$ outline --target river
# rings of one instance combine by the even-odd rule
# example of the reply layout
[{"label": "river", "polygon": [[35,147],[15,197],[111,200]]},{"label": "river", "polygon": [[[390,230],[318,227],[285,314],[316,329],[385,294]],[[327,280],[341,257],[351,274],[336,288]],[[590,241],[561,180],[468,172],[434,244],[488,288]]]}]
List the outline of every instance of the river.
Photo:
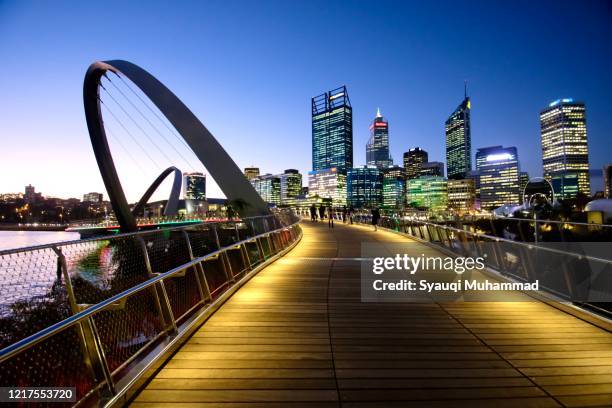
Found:
[{"label": "river", "polygon": [[75,232],[55,231],[0,231],[0,251],[9,249],[47,244],[55,242],[77,240],[80,238],[80,234]]}]

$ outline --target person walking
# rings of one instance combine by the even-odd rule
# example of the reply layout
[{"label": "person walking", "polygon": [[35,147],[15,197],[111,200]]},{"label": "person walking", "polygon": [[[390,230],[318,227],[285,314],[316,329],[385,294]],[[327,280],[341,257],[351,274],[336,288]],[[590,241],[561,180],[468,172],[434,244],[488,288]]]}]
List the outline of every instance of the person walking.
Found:
[{"label": "person walking", "polygon": [[322,222],[325,217],[325,206],[322,204],[319,208],[319,217],[321,220]]},{"label": "person walking", "polygon": [[317,220],[317,212],[316,208],[314,204],[312,204],[310,208],[310,211],[311,221],[316,222]]},{"label": "person walking", "polygon": [[374,208],[371,210],[372,218],[372,224],[374,227],[374,231],[377,231],[377,227],[380,217],[380,213],[378,208]]},{"label": "person walking", "polygon": [[333,209],[331,205],[332,204],[328,204],[327,210],[328,222],[328,228],[334,228],[334,218]]},{"label": "person walking", "polygon": [[342,222],[345,223],[346,223],[347,219],[347,207],[345,206],[343,206],[342,211]]},{"label": "person walking", "polygon": [[353,224],[354,209],[355,208],[351,205],[348,210],[348,215],[350,223],[351,224]]}]

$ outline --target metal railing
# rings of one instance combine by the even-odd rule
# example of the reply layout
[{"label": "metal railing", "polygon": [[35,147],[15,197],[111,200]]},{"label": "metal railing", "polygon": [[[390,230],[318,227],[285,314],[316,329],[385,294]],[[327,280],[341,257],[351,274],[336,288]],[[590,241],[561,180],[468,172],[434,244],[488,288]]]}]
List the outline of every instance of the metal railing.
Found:
[{"label": "metal railing", "polygon": [[144,372],[143,364],[148,367],[163,356],[161,351],[180,340],[200,317],[248,276],[295,245],[302,234],[296,217],[285,214],[257,217],[231,222],[217,222],[39,246],[0,252],[0,386],[75,387],[78,405],[97,405],[118,401]]},{"label": "metal railing", "polygon": [[[484,258],[485,265],[493,271],[517,281],[533,283],[537,280],[541,289],[559,299],[569,301],[598,311],[609,317],[612,313],[612,258],[609,252],[609,243],[531,243],[521,242],[425,221],[402,218],[382,217],[377,225],[434,245],[455,256]],[[353,217],[353,222],[371,225],[372,215],[358,214]]]}]

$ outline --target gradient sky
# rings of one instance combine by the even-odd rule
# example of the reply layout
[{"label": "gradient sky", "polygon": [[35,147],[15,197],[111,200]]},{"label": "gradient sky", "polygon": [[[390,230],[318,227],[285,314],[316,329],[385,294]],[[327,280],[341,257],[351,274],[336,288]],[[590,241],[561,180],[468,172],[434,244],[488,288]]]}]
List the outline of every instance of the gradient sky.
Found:
[{"label": "gradient sky", "polygon": [[[311,138],[310,97],[346,83],[354,110],[354,155],[357,166],[364,163],[369,124],[378,106],[390,124],[390,145],[397,164],[407,149],[418,145],[429,152],[430,160],[444,161],[444,121],[462,99],[465,78],[472,101],[472,154],[480,147],[498,144],[517,146],[522,169],[534,176],[542,174],[538,112],[554,99],[569,97],[586,102],[591,167],[597,169],[612,161],[612,1],[472,2],[365,2],[290,1],[278,2],[234,1],[178,2],[37,2],[0,0],[0,57],[3,65],[0,77],[0,192],[19,192],[30,182],[46,195],[80,197],[87,191],[104,191],[87,134],[82,105],[82,79],[89,64],[95,60],[126,59],[144,67],[172,89],[209,128],[241,168],[253,164],[272,174],[293,167],[305,173],[311,169]],[[158,172],[141,152],[135,151],[137,166],[120,150],[116,156],[128,199],[136,200]],[[187,171],[173,151],[168,151],[172,163]],[[220,196],[220,189],[209,183],[209,196]]]}]

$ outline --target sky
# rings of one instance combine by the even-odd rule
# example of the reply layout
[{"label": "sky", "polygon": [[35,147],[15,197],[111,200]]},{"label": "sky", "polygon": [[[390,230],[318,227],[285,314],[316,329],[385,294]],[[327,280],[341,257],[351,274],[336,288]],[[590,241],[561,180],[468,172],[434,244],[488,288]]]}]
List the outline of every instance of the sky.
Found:
[{"label": "sky", "polygon": [[[305,174],[311,169],[311,134],[310,97],[346,84],[353,108],[355,165],[364,165],[368,127],[378,107],[389,122],[391,151],[396,163],[401,163],[403,152],[418,145],[429,152],[430,161],[444,161],[444,121],[462,100],[465,79],[472,102],[472,158],[478,147],[496,145],[517,146],[522,170],[538,177],[542,172],[539,121],[539,112],[555,99],[571,97],[586,103],[591,168],[598,169],[612,160],[612,2],[600,1],[496,1],[411,2],[407,1],[223,1],[187,2],[130,1],[97,3],[69,1],[0,1],[0,153],[0,192],[20,192],[30,183],[46,196],[79,197],[90,191],[105,192],[94,158],[83,113],[82,84],[87,66],[97,60],[125,59],[142,66],[168,86],[202,121],[240,167],[255,165],[264,173],[278,173],[293,167]],[[115,122],[111,147],[129,201],[136,201],[162,169],[172,164],[184,171],[206,171],[179,141],[150,131],[151,137],[160,137],[155,148],[132,129],[132,136],[149,150],[146,154]],[[223,194],[209,177],[208,196],[219,197]],[[169,182],[161,188],[158,198],[169,193]],[[104,115],[108,127],[113,126],[110,116]]]}]

